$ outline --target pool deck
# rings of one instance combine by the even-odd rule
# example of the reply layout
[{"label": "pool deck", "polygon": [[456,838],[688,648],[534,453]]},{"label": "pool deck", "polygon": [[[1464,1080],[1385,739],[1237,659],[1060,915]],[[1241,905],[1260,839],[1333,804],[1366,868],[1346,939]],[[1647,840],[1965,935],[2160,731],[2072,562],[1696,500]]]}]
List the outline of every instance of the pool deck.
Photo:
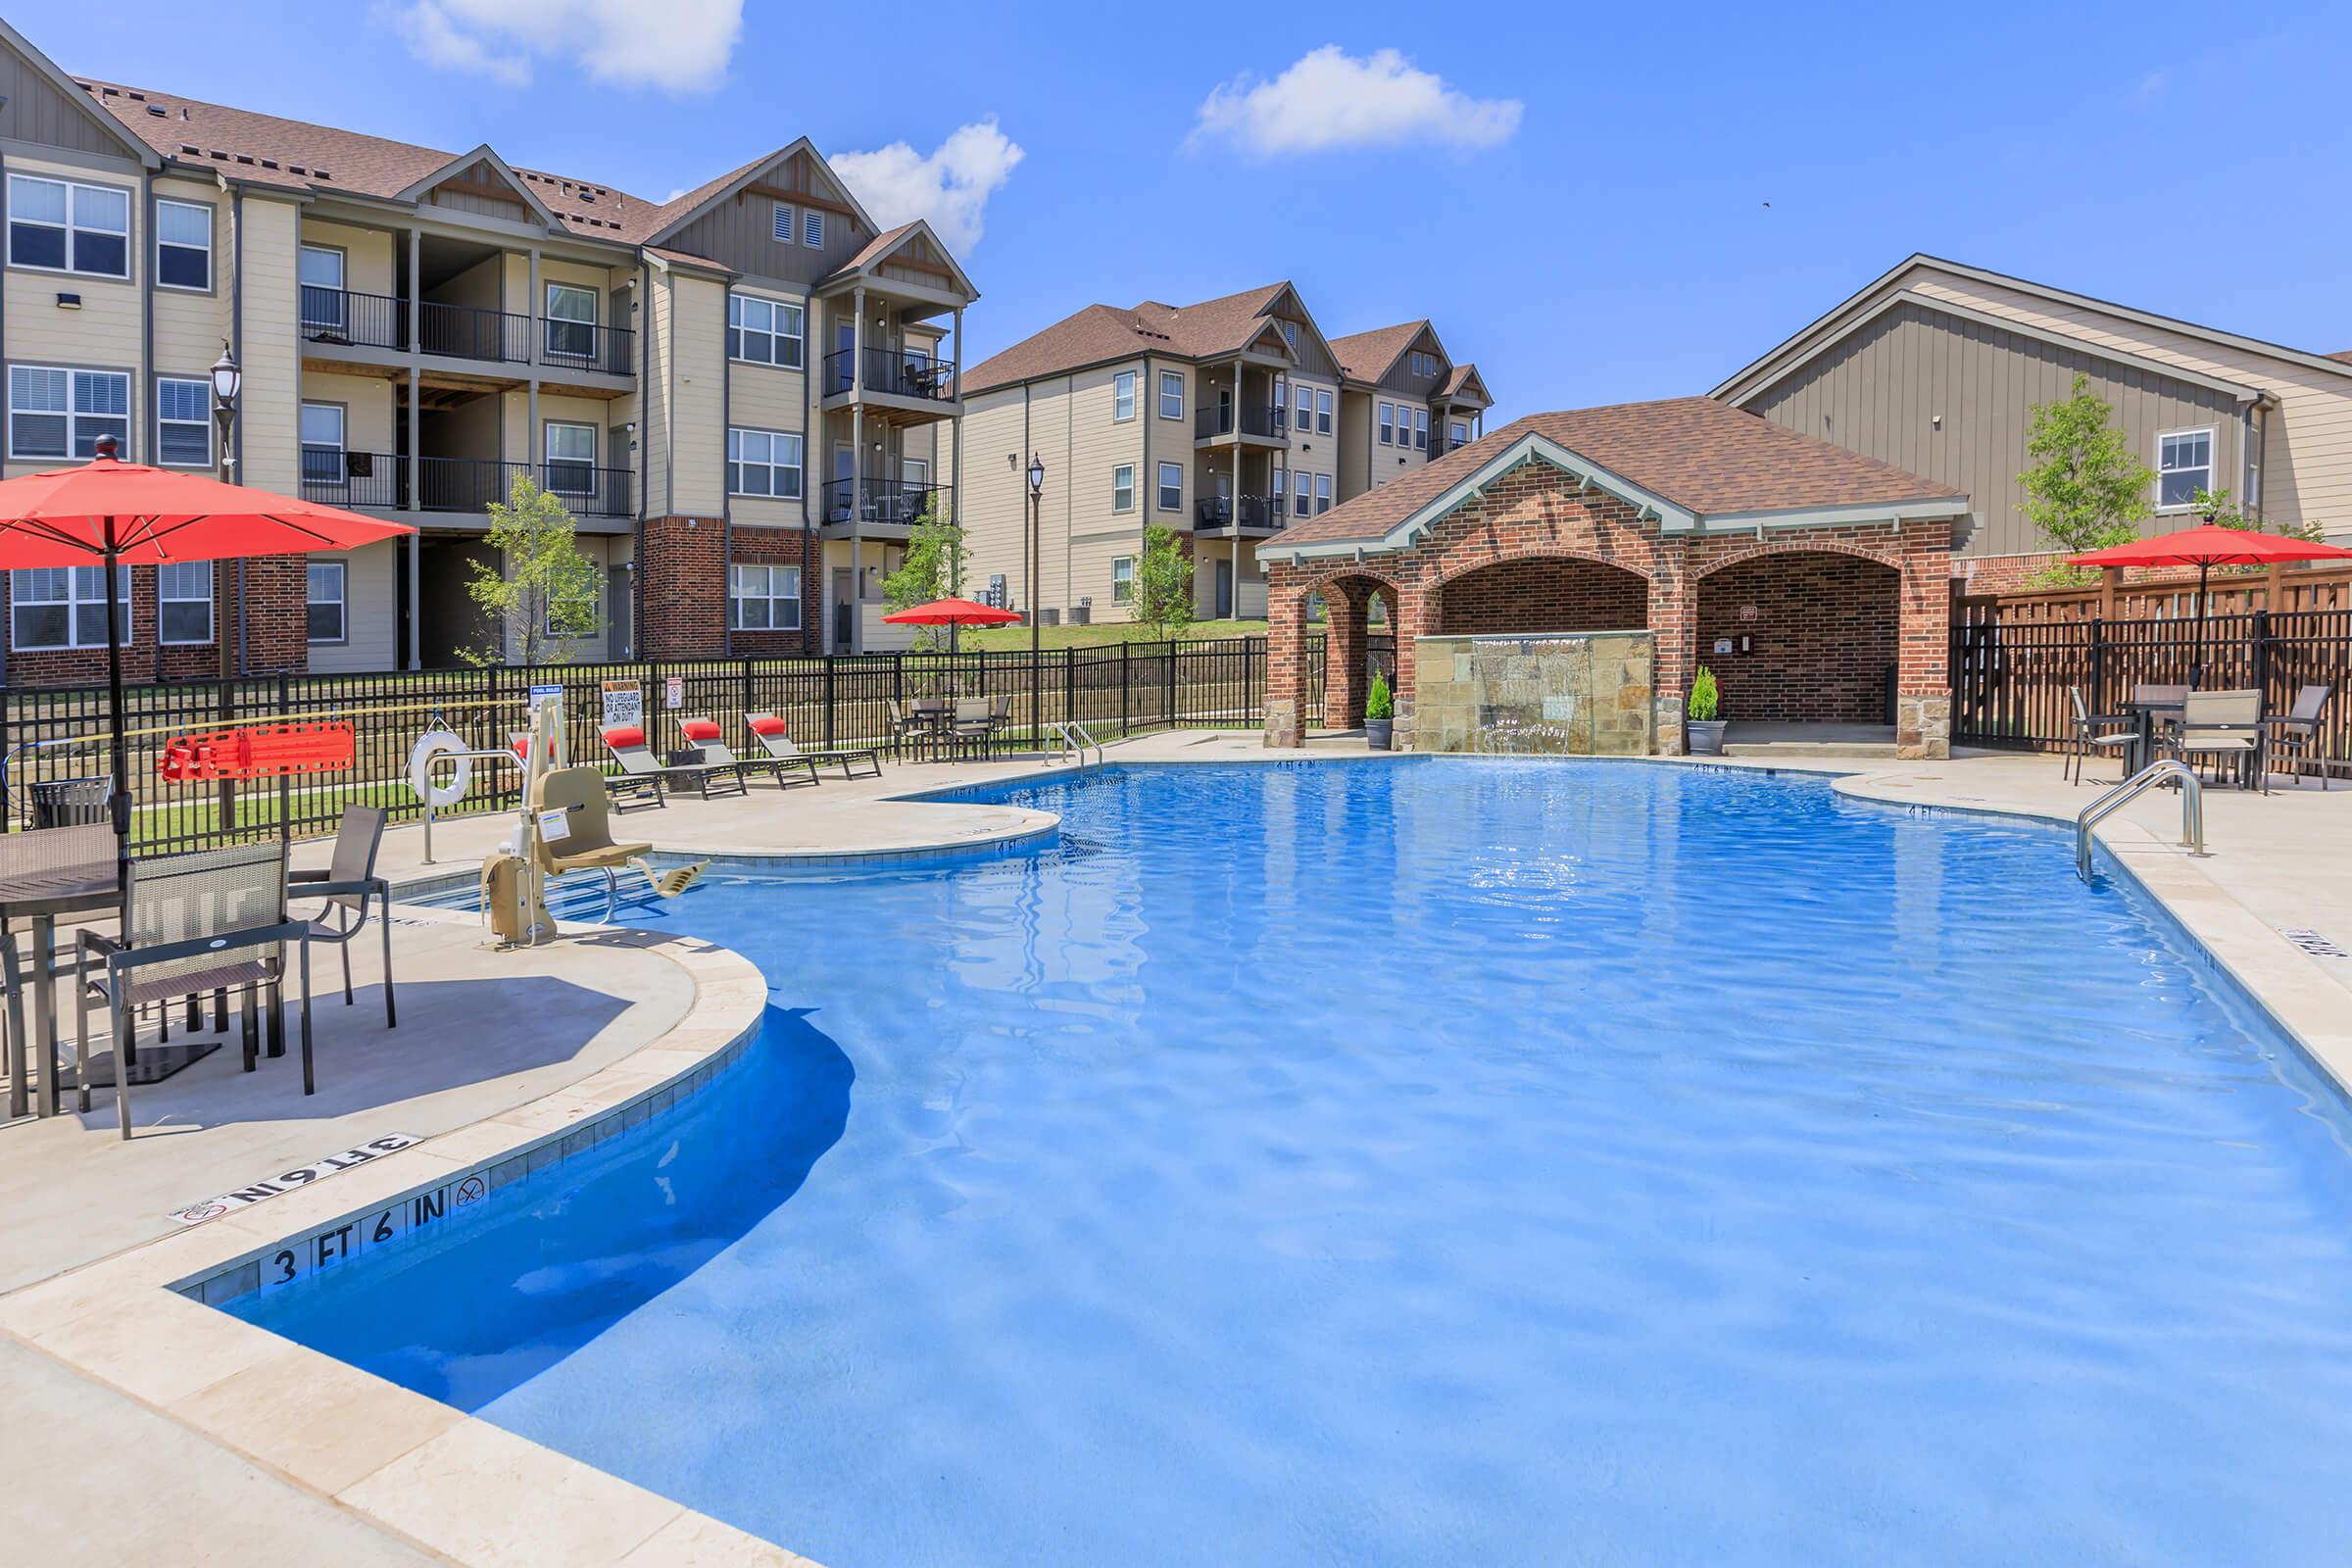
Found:
[{"label": "pool deck", "polygon": [[[226,1281],[291,1237],[312,1241],[371,1206],[553,1160],[691,1090],[757,1030],[767,988],[744,960],[707,944],[583,926],[527,953],[490,953],[471,919],[412,907],[394,928],[402,1028],[384,1030],[372,948],[361,947],[356,1006],[344,1006],[334,956],[317,964],[318,1094],[305,1101],[291,1054],[243,1076],[230,1048],[132,1099],[139,1138],[122,1145],[106,1093],[88,1114],[0,1123],[0,1200],[8,1203],[0,1284],[0,1536],[41,1564],[146,1560],[527,1563],[801,1563],[803,1559],[537,1446],[272,1336],[163,1287]],[[2208,790],[2206,858],[2180,850],[2178,800],[2147,796],[2106,824],[2101,841],[2338,1081],[2352,1088],[2352,958],[2310,955],[2280,933],[2304,929],[2352,950],[2352,789],[2284,784],[2271,797]],[[888,767],[884,776],[705,802],[691,799],[620,818],[617,829],[676,854],[818,861],[1009,845],[1053,831],[1052,816],[1014,807],[893,798],[1038,773],[1033,759]],[[1938,763],[1778,755],[1702,760],[1700,765],[1835,774],[1843,793],[1905,808],[2024,813],[2068,822],[2098,791],[2065,784],[2054,758],[1981,754]],[[1270,753],[1252,732],[1169,732],[1111,746],[1113,761],[1390,763],[1349,739]],[[168,1211],[394,1132],[424,1142],[189,1229]],[[440,823],[432,864],[415,826],[387,834],[381,868],[412,887],[460,878],[509,830],[508,817]],[[313,844],[297,859],[323,864],[326,846]]]}]

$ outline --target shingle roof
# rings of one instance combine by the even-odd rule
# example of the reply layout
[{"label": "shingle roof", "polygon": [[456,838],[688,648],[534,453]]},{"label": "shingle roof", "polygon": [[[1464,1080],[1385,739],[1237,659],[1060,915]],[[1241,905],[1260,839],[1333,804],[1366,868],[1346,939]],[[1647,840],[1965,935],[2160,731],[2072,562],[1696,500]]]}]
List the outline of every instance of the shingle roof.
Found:
[{"label": "shingle roof", "polygon": [[2329,359],[2352,364],[2352,350],[2336,351],[2328,353],[2325,357]]},{"label": "shingle roof", "polygon": [[1477,376],[1477,368],[1474,363],[1455,366],[1441,390],[1441,396],[1449,396],[1459,393],[1470,380]]},{"label": "shingle roof", "polygon": [[1700,515],[1948,499],[1966,505],[1966,493],[1793,431],[1710,398],[1687,398],[1530,415],[1313,518],[1291,524],[1280,536],[1281,545],[1380,539],[1525,436],[1540,434],[1641,488]]},{"label": "shingle roof", "polygon": [[1239,352],[1260,328],[1262,312],[1290,285],[1275,283],[1181,308],[1150,300],[1126,309],[1098,304],[1089,306],[975,366],[967,377],[966,394],[1062,373],[1087,366],[1147,353],[1195,359]]},{"label": "shingle roof", "polygon": [[1346,374],[1357,380],[1379,381],[1417,335],[1430,327],[1431,322],[1424,318],[1332,339],[1329,345]]}]

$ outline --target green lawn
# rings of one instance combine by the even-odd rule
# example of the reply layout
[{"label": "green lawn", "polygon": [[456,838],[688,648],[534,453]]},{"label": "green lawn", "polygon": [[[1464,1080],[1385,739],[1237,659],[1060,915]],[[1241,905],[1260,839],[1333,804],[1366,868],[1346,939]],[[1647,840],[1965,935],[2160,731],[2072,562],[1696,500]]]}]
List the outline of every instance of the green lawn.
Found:
[{"label": "green lawn", "polygon": [[[1114,622],[1082,626],[1059,625],[1040,628],[1040,645],[1046,649],[1104,646],[1147,639],[1146,629],[1130,623]],[[962,629],[957,646],[964,651],[1000,652],[1029,648],[1029,629],[1018,624],[999,627]],[[1180,634],[1186,640],[1208,640],[1265,636],[1268,624],[1261,620],[1196,620]]]}]

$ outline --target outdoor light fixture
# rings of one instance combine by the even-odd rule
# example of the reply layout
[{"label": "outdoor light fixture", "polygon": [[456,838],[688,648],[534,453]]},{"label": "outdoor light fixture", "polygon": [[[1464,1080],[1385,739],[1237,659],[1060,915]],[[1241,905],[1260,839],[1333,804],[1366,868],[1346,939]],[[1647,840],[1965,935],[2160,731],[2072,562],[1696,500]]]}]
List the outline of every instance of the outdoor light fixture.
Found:
[{"label": "outdoor light fixture", "polygon": [[1041,457],[1033,455],[1028,470],[1028,483],[1033,498],[1041,495],[1045,479],[1045,467]]},{"label": "outdoor light fixture", "polygon": [[241,388],[241,368],[235,362],[228,343],[224,339],[222,354],[211,369],[211,378],[218,409],[233,413]]}]

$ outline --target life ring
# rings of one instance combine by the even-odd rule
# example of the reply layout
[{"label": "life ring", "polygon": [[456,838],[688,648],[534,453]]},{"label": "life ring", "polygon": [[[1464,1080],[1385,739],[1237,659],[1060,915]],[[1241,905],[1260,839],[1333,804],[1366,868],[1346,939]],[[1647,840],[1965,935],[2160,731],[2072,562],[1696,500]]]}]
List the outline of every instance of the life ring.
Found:
[{"label": "life ring", "polygon": [[[460,737],[444,728],[422,734],[413,751],[409,770],[409,780],[416,795],[435,809],[455,804],[467,795],[471,780],[471,759],[466,754],[472,749]],[[444,757],[454,757],[454,774],[447,784],[435,785],[432,780],[434,762]]]}]

